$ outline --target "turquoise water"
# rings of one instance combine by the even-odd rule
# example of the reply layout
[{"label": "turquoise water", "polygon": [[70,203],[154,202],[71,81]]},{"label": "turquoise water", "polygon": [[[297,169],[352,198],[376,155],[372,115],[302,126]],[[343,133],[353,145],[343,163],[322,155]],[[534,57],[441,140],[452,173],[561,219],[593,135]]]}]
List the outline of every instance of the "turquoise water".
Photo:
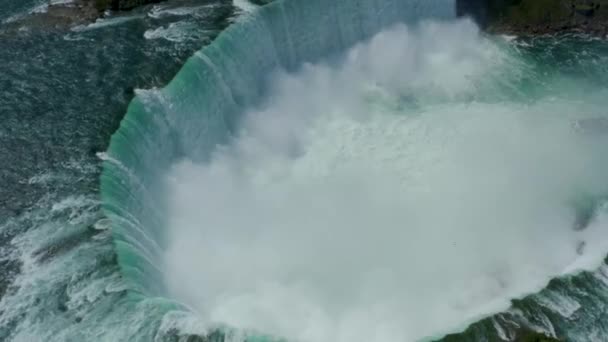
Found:
[{"label": "turquoise water", "polygon": [[[401,21],[412,29],[424,18],[447,23],[449,29],[411,35],[437,64],[409,74],[377,71],[389,81],[366,88],[369,109],[423,118],[436,107],[453,108],[455,122],[485,109],[501,113],[536,114],[540,121],[555,117],[570,123],[574,133],[592,136],[593,147],[602,148],[608,75],[606,41],[579,35],[512,40],[501,37],[485,37],[469,25],[463,36],[449,36],[454,14],[451,1],[343,1],[328,3],[324,1],[279,1],[258,12],[243,17],[205,49],[195,52],[166,88],[160,89],[198,47],[209,42],[232,18],[234,9],[206,8],[192,11],[150,6],[126,20],[111,21],[67,33],[8,32],[13,50],[3,52],[7,67],[2,80],[4,94],[0,108],[9,118],[0,131],[2,154],[11,158],[11,166],[2,174],[6,184],[16,184],[2,200],[2,267],[7,272],[5,292],[0,303],[0,339],[17,341],[48,340],[159,341],[185,339],[189,334],[205,335],[219,327],[222,332],[210,335],[211,340],[264,340],[263,336],[274,334],[290,340],[289,329],[276,332],[262,326],[240,326],[234,321],[205,321],[205,306],[177,295],[173,283],[204,288],[205,274],[196,261],[185,270],[202,277],[168,279],[166,252],[172,245],[174,199],[168,195],[165,181],[170,169],[184,160],[198,166],[212,165],[220,149],[236,145],[251,112],[264,111],[282,93],[273,71],[282,70],[288,78],[307,77],[306,69],[341,70],[348,48]],[[601,184],[575,197],[572,208],[572,229],[578,219],[591,229],[566,234],[565,242],[574,241],[574,245],[552,245],[541,238],[534,241],[542,253],[550,254],[558,246],[575,261],[552,272],[553,280],[542,278],[536,285],[518,292],[515,302],[503,297],[499,305],[434,331],[429,338],[467,329],[445,340],[484,341],[512,338],[524,330],[534,330],[574,341],[604,340],[606,269],[593,266],[606,253],[593,243],[602,241],[603,193]],[[423,41],[442,41],[435,35],[448,36],[471,44],[449,50]],[[132,93],[131,87],[148,89],[138,91],[105,154],[109,134],[114,131]],[[390,42],[382,48],[403,58],[420,56],[406,48],[393,50]],[[450,289],[456,278],[447,276],[433,281]],[[100,190],[97,185],[100,159],[104,160]],[[591,270],[574,276],[564,274],[582,268]],[[528,248],[513,260],[526,260]],[[203,188],[197,201],[208,200]],[[108,46],[122,47],[119,53],[108,50]],[[583,247],[570,237],[583,237]],[[551,142],[555,136],[550,134],[540,141]],[[415,84],[402,75],[417,76]],[[32,45],[43,51],[31,54]],[[563,152],[566,163],[572,155]],[[462,68],[455,72],[451,62]]]},{"label": "turquoise water", "polygon": [[[0,340],[5,341],[149,341],[177,335],[169,326],[161,330],[161,321],[165,312],[154,304],[136,303],[127,297],[116,262],[108,221],[101,212],[99,194],[99,179],[102,161],[97,154],[106,150],[111,135],[118,127],[135,88],[160,87],[168,82],[192,53],[209,42],[238,15],[239,11],[229,3],[176,1],[171,3],[146,7],[105,22],[105,26],[93,26],[83,29],[52,30],[29,26],[27,19],[19,23],[0,24],[0,95],[0,152],[2,189],[0,193]],[[0,1],[0,17],[28,17],[28,13],[39,5],[34,2]],[[146,33],[178,23],[176,32],[181,32],[181,39],[146,38]]]}]

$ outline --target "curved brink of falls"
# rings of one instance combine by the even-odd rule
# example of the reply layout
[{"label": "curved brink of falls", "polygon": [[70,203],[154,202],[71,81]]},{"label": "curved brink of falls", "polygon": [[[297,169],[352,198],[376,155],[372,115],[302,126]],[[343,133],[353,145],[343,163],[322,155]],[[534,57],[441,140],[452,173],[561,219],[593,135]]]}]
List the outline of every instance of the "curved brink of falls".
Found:
[{"label": "curved brink of falls", "polygon": [[160,178],[175,159],[185,156],[195,160],[205,160],[216,146],[227,139],[236,120],[242,112],[263,94],[266,75],[278,68],[292,70],[306,62],[313,62],[323,57],[343,51],[357,42],[365,39],[396,22],[413,22],[423,18],[451,18],[455,16],[454,0],[319,0],[297,1],[284,0],[264,7],[225,30],[214,42],[191,57],[171,82],[162,91],[141,91],[131,103],[119,129],[112,137],[101,179],[101,192],[104,211],[112,221],[115,245],[120,267],[135,296],[167,297],[160,272],[160,256],[165,246],[164,204],[160,195]]}]

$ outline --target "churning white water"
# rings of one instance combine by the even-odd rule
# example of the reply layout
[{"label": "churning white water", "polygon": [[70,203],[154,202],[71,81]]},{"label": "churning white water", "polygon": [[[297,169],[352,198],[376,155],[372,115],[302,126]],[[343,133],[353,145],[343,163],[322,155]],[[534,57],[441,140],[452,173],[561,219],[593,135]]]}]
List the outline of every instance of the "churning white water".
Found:
[{"label": "churning white water", "polygon": [[501,90],[492,77],[507,81],[527,72],[525,63],[497,43],[482,37],[469,20],[449,23],[425,23],[416,28],[397,26],[352,49],[340,64],[305,65],[297,74],[276,74],[268,99],[245,115],[238,133],[229,145],[218,147],[210,163],[179,162],[168,177],[170,196],[170,243],[166,259],[166,280],[173,295],[199,312],[203,321],[284,337],[291,341],[330,342],[413,341],[457,330],[479,317],[508,307],[510,299],[541,289],[551,277],[598,264],[607,248],[608,228],[601,209],[584,229],[574,229],[583,203],[600,203],[606,188],[608,135],[596,130],[588,132],[579,125],[600,115],[592,103],[574,102],[546,96],[534,101],[503,102],[491,92]]}]

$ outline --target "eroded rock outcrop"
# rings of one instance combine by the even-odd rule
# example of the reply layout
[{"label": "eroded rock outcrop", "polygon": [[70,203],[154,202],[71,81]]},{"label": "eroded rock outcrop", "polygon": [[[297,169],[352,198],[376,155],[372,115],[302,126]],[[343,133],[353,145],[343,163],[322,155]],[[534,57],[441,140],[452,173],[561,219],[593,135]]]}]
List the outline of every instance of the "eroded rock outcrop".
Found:
[{"label": "eroded rock outcrop", "polygon": [[608,32],[608,0],[457,0],[458,11],[459,15],[470,15],[485,28],[491,32],[523,34],[537,34],[552,33],[564,31],[581,31],[605,36]]},{"label": "eroded rock outcrop", "polygon": [[101,11],[110,10],[129,10],[139,6],[162,1],[163,0],[87,0],[93,2],[96,8]]}]

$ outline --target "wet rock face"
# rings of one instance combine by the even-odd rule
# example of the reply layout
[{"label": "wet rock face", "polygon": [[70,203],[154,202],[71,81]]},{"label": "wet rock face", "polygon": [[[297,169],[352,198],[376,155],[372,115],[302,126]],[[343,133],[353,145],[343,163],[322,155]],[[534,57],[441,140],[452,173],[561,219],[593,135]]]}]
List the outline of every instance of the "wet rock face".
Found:
[{"label": "wet rock face", "polygon": [[457,16],[470,16],[483,27],[486,27],[499,17],[500,13],[505,9],[511,6],[516,5],[522,1],[520,0],[457,0]]},{"label": "wet rock face", "polygon": [[99,13],[103,13],[107,10],[121,11],[119,10],[129,10],[146,4],[155,3],[163,1],[164,0],[77,0],[72,3],[64,4],[51,5],[50,7],[62,8],[63,7],[76,7],[80,8],[93,9]]},{"label": "wet rock face", "polygon": [[457,0],[457,13],[462,16],[467,15],[473,17],[482,27],[494,32],[502,33],[535,34],[553,33],[563,31],[582,31],[605,36],[608,32],[608,0]]},{"label": "wet rock face", "polygon": [[95,1],[100,2],[111,3],[108,9],[117,10],[127,10],[132,9],[139,6],[151,3],[155,3],[163,0],[97,0]]},{"label": "wet rock face", "polygon": [[83,0],[92,4],[98,11],[103,12],[107,10],[115,10],[113,11],[122,10],[129,10],[139,6],[145,5],[151,3],[155,3],[163,0]]},{"label": "wet rock face", "polygon": [[259,6],[262,6],[270,3],[275,0],[249,0],[253,3]]},{"label": "wet rock face", "polygon": [[155,3],[163,1],[164,0],[78,0],[72,3],[52,5],[50,7],[62,8],[63,7],[75,7],[89,9],[93,9],[101,14],[108,10],[118,11],[125,10],[129,10],[146,4]]},{"label": "wet rock face", "polygon": [[95,1],[87,0],[77,0],[69,3],[53,4],[49,5],[47,11],[32,14],[10,23],[4,25],[2,32],[4,34],[16,31],[23,27],[30,29],[51,30],[64,30],[77,25],[81,25],[93,22],[104,13],[95,7]]},{"label": "wet rock face", "polygon": [[519,335],[516,339],[516,341],[521,342],[559,342],[561,341],[555,338],[551,337],[550,337],[540,333],[534,332],[528,331],[530,332],[525,332]]}]

